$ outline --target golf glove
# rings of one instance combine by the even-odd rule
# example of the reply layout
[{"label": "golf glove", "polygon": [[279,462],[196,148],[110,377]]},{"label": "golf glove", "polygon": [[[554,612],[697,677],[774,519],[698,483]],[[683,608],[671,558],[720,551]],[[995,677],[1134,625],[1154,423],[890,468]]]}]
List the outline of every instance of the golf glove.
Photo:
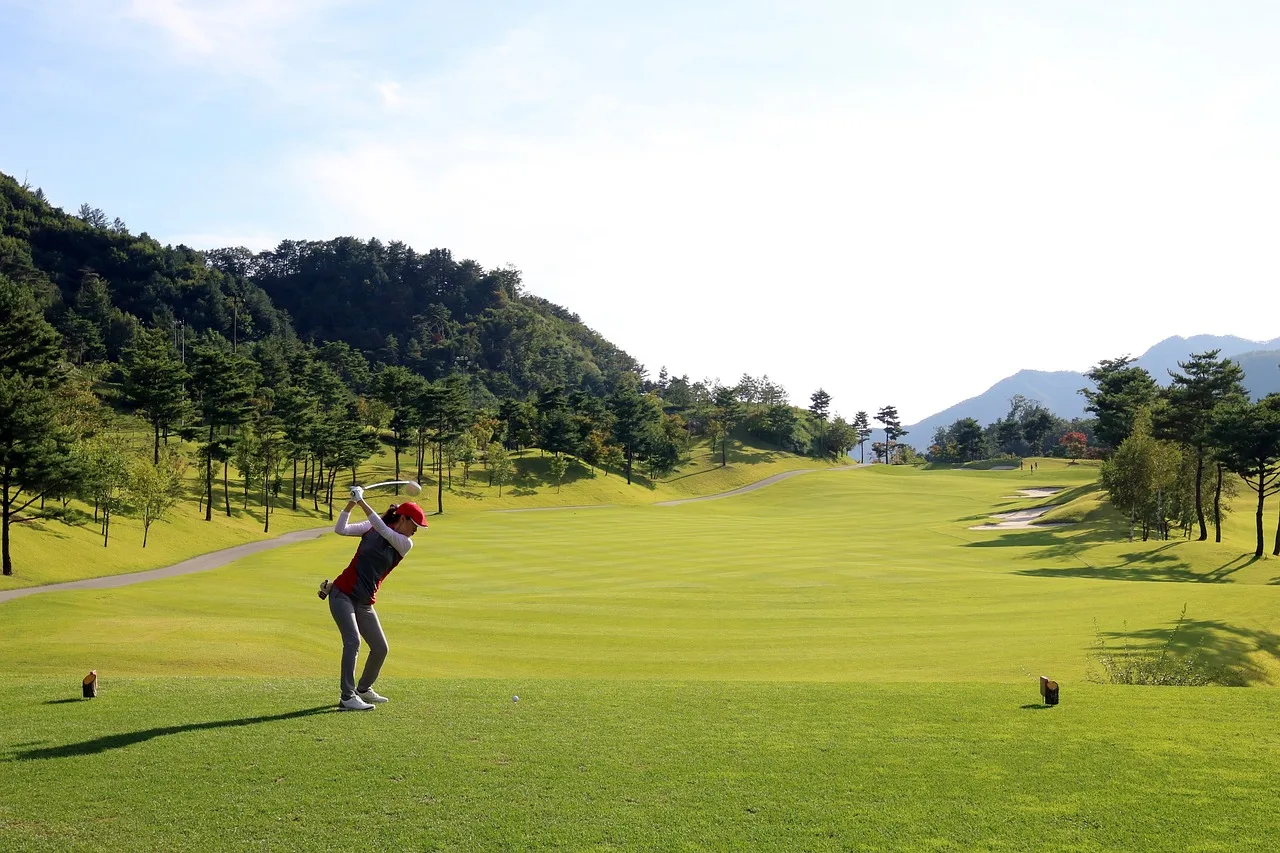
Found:
[{"label": "golf glove", "polygon": [[352,486],[350,489],[351,500],[355,502],[359,502],[363,500],[364,493],[362,487],[358,486]]}]

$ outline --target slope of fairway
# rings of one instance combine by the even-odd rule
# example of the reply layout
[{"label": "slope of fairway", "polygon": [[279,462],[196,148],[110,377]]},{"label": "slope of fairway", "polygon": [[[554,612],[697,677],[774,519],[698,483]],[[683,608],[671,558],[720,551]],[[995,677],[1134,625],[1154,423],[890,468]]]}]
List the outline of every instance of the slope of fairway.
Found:
[{"label": "slope of fairway", "polygon": [[[29,518],[11,528],[15,575],[0,578],[0,591],[158,568],[201,554],[294,530],[330,525],[328,508],[322,501],[317,509],[312,499],[299,499],[297,512],[291,509],[290,483],[272,513],[270,533],[263,533],[264,517],[258,494],[251,492],[246,508],[240,480],[229,478],[232,515],[226,516],[221,481],[215,487],[213,520],[207,521],[196,502],[194,479],[190,485],[190,500],[179,504],[165,519],[153,525],[144,549],[142,522],[126,512],[113,517],[106,547],[90,507],[73,501],[69,512],[77,521],[76,525],[49,519]],[[638,505],[732,490],[784,471],[830,469],[833,463],[751,446],[738,446],[728,451],[728,466],[720,467],[720,456],[703,443],[694,447],[687,462],[666,480],[651,483],[637,471],[631,485],[621,476],[573,462],[563,484],[555,486],[547,470],[550,458],[532,450],[515,455],[516,477],[505,486],[489,485],[483,468],[476,466],[465,484],[460,465],[439,502],[434,481],[424,477],[425,493],[416,499],[431,513],[442,503],[446,513],[585,505]],[[385,451],[361,467],[358,478],[365,483],[394,478],[394,459]],[[378,508],[398,499],[390,490],[369,495]],[[401,478],[417,476],[407,458],[402,458]],[[345,487],[336,488],[337,511],[346,500]]]},{"label": "slope of fairway", "polygon": [[1030,685],[883,685],[387,679],[390,703],[367,715],[333,713],[330,693],[315,681],[195,679],[107,680],[97,700],[67,703],[67,680],[0,679],[0,702],[26,710],[7,721],[0,743],[0,848],[10,851],[182,850],[815,850],[1270,850],[1280,844],[1276,720],[1280,699],[1276,691],[1070,687],[1057,708],[1039,706]]},{"label": "slope of fairway", "polygon": [[[355,541],[334,536],[251,557],[215,571],[108,590],[44,593],[1,604],[0,697],[14,712],[0,740],[0,849],[25,851],[282,849],[579,850],[726,849],[741,850],[1265,850],[1280,844],[1275,689],[1117,687],[1085,682],[1096,627],[1114,644],[1124,627],[1135,646],[1159,646],[1185,604],[1190,622],[1177,645],[1257,686],[1280,682],[1280,570],[1274,560],[1252,561],[1249,518],[1233,517],[1224,543],[1126,542],[1123,522],[1095,506],[1076,526],[1009,531],[969,530],[993,513],[1039,505],[1015,490],[1045,486],[1088,497],[1096,468],[1046,465],[1034,478],[1025,472],[877,468],[816,472],[721,501],[525,513],[454,512],[437,518],[383,588],[378,608],[392,651],[377,688],[393,700],[370,714],[336,714],[338,637],[314,584],[347,561]],[[1046,673],[1062,683],[1062,704],[1040,705],[1034,677]],[[90,667],[103,676],[98,699],[75,699]]]},{"label": "slope of fairway", "polygon": [[[1280,592],[1271,561],[1243,562],[1239,536],[1224,543],[1128,543],[1107,528],[1090,525],[999,533],[968,530],[976,518],[1027,500],[1003,498],[1027,480],[1012,472],[925,472],[879,468],[814,473],[731,499],[669,507],[644,506],[537,513],[476,513],[440,516],[384,587],[378,609],[394,648],[386,672],[394,675],[862,681],[1018,681],[1043,673],[1077,681],[1084,677],[1097,630],[1112,639],[1126,627],[1136,645],[1161,643],[1185,604],[1190,622],[1178,641],[1215,665],[1231,667],[1240,682],[1271,684],[1280,678]],[[53,674],[95,667],[121,675],[330,674],[334,628],[313,587],[347,562],[354,541],[330,537],[249,558],[220,570],[122,589],[37,595],[3,605],[11,629],[3,649],[28,672]],[[1061,470],[1046,485],[1087,481],[1092,472]],[[77,630],[50,635],[42,626],[73,623]]]}]

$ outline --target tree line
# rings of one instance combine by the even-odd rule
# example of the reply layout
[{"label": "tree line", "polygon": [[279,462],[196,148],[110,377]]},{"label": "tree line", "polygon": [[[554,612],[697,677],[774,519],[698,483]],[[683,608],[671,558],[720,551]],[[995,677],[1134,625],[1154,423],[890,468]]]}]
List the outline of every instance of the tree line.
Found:
[{"label": "tree line", "polygon": [[[1162,389],[1149,374],[1127,357],[1101,361],[1088,375],[1096,387],[1084,392],[1091,411],[1097,415],[1097,438],[1110,453],[1102,468],[1102,483],[1114,505],[1130,518],[1130,539],[1140,525],[1144,540],[1153,534],[1166,539],[1171,529],[1182,529],[1188,536],[1195,530],[1198,541],[1207,541],[1209,524],[1214,526],[1215,541],[1221,541],[1221,525],[1235,491],[1234,475],[1255,495],[1255,557],[1263,556],[1265,543],[1264,518],[1266,499],[1280,492],[1280,393],[1252,402],[1243,385],[1244,372],[1234,360],[1220,357],[1220,349],[1194,354],[1170,373],[1171,383]],[[1272,554],[1280,555],[1280,521],[1278,517]]]},{"label": "tree line", "polygon": [[[578,459],[593,472],[616,472],[631,483],[637,467],[652,480],[671,474],[698,440],[708,439],[727,465],[731,436],[748,434],[786,451],[836,457],[868,438],[865,412],[849,423],[830,410],[830,396],[819,388],[809,410],[791,407],[786,390],[768,378],[745,375],[734,385],[660,373],[657,379],[562,308],[523,292],[517,270],[487,270],[437,249],[422,256],[400,244],[371,241],[285,242],[270,253],[228,249],[204,253],[163,246],[86,205],[73,217],[49,205],[43,195],[0,174],[0,506],[4,573],[12,573],[8,531],[17,514],[37,509],[50,517],[68,517],[72,498],[91,506],[106,546],[112,517],[127,510],[142,519],[144,546],[152,524],[185,497],[188,482],[205,520],[232,513],[232,501],[261,506],[265,533],[278,506],[332,511],[334,491],[386,444],[398,479],[409,474],[434,487],[437,513],[458,467],[465,485],[477,464],[500,491],[514,473],[513,453],[537,446],[552,457],[548,468],[557,486]],[[147,424],[146,451],[117,423],[122,414]],[[232,495],[230,471],[237,471],[240,494]]]},{"label": "tree line", "polygon": [[[275,507],[309,501],[313,510],[332,509],[336,486],[357,480],[359,466],[387,445],[397,476],[435,484],[436,512],[444,512],[444,493],[459,466],[464,486],[479,463],[500,492],[513,473],[511,453],[535,446],[553,457],[550,469],[558,487],[573,459],[606,473],[614,469],[631,484],[636,464],[652,479],[671,474],[698,438],[710,438],[726,465],[729,436],[738,428],[776,440],[779,447],[822,455],[841,454],[856,442],[847,425],[821,406],[812,414],[791,409],[781,386],[746,376],[734,387],[662,374],[656,384],[629,372],[604,396],[556,385],[523,397],[491,398],[475,376],[458,371],[434,382],[402,365],[377,364],[341,341],[318,346],[284,335],[237,344],[214,330],[201,330],[177,345],[167,330],[135,326],[118,362],[71,363],[67,342],[43,316],[31,294],[0,275],[0,513],[3,517],[5,573],[12,573],[8,534],[13,518],[37,501],[66,504],[74,497],[92,505],[107,545],[112,515],[130,506],[144,522],[144,547],[151,525],[183,497],[183,474],[191,467],[198,485],[196,498],[206,521],[233,512],[229,470],[237,470],[242,504],[262,506],[266,533]],[[128,412],[147,425],[145,452],[136,453],[123,433],[109,425],[113,412]],[[780,423],[780,410],[790,411],[787,423]]]},{"label": "tree line", "polygon": [[972,417],[958,419],[949,426],[936,428],[926,455],[928,462],[961,463],[998,457],[1018,458],[1035,457],[1054,457],[1081,458],[1101,455],[1094,436],[1095,421],[1091,418],[1062,419],[1037,402],[1019,394],[1013,397],[1006,415],[985,426]]},{"label": "tree line", "polygon": [[[1102,360],[1086,374],[1094,386],[1081,390],[1089,417],[1064,421],[1036,402],[1016,395],[1006,416],[985,427],[968,417],[936,430],[928,455],[930,461],[963,462],[1003,455],[1011,457],[1050,456],[1102,459],[1101,483],[1112,504],[1129,519],[1131,536],[1167,538],[1174,529],[1205,542],[1212,524],[1215,541],[1221,542],[1221,526],[1241,483],[1255,494],[1255,556],[1263,556],[1265,499],[1280,492],[1280,395],[1274,394],[1252,403],[1243,385],[1244,373],[1239,364],[1214,350],[1193,355],[1170,374],[1170,384],[1164,388],[1129,356]],[[1280,518],[1271,553],[1280,556]]]}]

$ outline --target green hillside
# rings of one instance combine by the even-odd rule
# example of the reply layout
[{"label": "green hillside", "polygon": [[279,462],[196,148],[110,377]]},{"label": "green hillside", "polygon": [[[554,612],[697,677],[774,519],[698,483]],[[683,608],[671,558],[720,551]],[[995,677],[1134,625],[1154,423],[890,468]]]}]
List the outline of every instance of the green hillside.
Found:
[{"label": "green hillside", "polygon": [[[328,506],[305,496],[293,511],[288,484],[271,518],[271,530],[266,534],[260,494],[255,490],[244,507],[243,479],[230,475],[231,517],[225,515],[220,481],[215,493],[214,520],[205,522],[194,475],[187,480],[187,498],[170,515],[153,526],[144,549],[142,521],[134,512],[115,516],[105,548],[91,505],[76,500],[57,518],[33,517],[14,526],[11,533],[16,574],[0,578],[0,591],[163,567],[199,554],[280,535],[293,530],[331,526]],[[687,460],[665,479],[652,481],[638,474],[630,486],[621,475],[574,460],[559,487],[548,472],[550,457],[536,449],[515,454],[516,473],[506,486],[491,485],[483,464],[475,466],[464,484],[462,467],[457,466],[440,499],[447,514],[583,505],[640,505],[729,491],[789,470],[823,470],[839,464],[780,452],[749,444],[737,444],[722,468],[718,454],[704,442],[690,449]],[[392,455],[385,449],[359,468],[360,481],[367,483],[393,478]],[[438,506],[435,479],[424,476],[425,493],[415,499],[431,514]],[[389,491],[371,492],[368,499],[377,506],[408,498]],[[340,511],[346,496],[339,494],[334,512]]]}]

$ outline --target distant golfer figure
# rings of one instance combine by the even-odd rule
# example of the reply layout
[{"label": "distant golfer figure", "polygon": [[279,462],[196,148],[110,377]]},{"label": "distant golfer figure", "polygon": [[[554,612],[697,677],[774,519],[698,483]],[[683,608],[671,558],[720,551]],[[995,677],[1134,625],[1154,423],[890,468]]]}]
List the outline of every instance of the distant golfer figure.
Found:
[{"label": "distant golfer figure", "polygon": [[[373,687],[388,652],[388,644],[373,606],[379,585],[413,547],[412,537],[418,529],[427,527],[423,510],[414,502],[393,505],[381,518],[364,500],[362,487],[352,486],[350,501],[338,516],[334,529],[337,534],[362,537],[350,563],[333,582],[322,584],[322,592],[327,593],[330,611],[342,637],[341,686],[339,710],[373,710],[375,705],[389,700],[374,691]],[[354,677],[361,636],[370,647],[358,685]],[[368,514],[368,521],[348,524],[350,511],[357,505]]]}]

